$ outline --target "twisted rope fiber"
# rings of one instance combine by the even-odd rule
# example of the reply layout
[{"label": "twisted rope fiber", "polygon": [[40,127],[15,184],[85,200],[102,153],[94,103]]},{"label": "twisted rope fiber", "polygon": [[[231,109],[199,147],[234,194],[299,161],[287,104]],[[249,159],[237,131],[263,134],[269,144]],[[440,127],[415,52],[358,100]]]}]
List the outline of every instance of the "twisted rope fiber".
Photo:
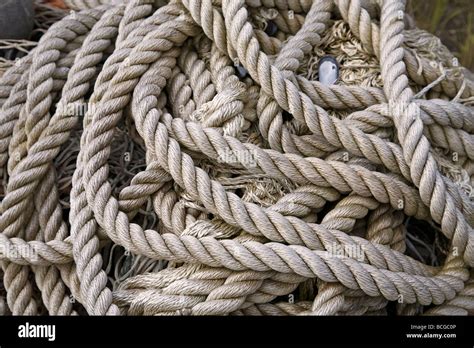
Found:
[{"label": "twisted rope fiber", "polygon": [[[12,66],[0,79],[0,165],[4,175],[0,216],[0,254],[7,299],[0,298],[12,314],[95,315],[384,315],[389,301],[398,301],[398,314],[466,314],[474,308],[472,267],[474,263],[473,204],[465,190],[442,167],[450,157],[455,170],[468,173],[474,155],[473,110],[468,103],[448,100],[457,97],[467,100],[472,97],[472,80],[463,84],[449,76],[434,88],[448,99],[417,98],[409,85],[422,88],[439,78],[425,57],[404,46],[404,1],[385,0],[380,8],[370,1],[350,0],[233,1],[189,0],[162,2],[151,0],[114,1],[96,0],[67,0],[67,5],[74,11],[52,26],[31,53]],[[382,87],[347,85],[342,80],[329,87],[307,77],[301,71],[338,12],[365,49],[379,60]],[[450,245],[436,267],[408,255],[409,218],[437,226],[426,233],[443,239]],[[113,175],[115,135],[123,128],[129,141],[145,152],[138,169],[118,187]],[[103,254],[112,246],[120,245],[130,257],[155,265],[153,273],[142,273],[132,267],[126,280],[113,287]],[[75,164],[66,192],[58,183],[63,174],[56,158],[68,155]],[[263,18],[277,27],[273,34],[257,27]],[[72,154],[66,144],[76,136],[78,149]],[[152,225],[144,216],[154,216]]]}]

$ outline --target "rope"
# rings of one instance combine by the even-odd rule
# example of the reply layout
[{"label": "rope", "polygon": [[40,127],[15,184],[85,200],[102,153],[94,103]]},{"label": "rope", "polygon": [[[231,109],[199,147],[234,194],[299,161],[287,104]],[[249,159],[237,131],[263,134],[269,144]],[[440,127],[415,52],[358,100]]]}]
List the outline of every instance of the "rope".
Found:
[{"label": "rope", "polygon": [[[380,5],[370,0],[221,0],[131,1],[69,0],[64,3],[72,10],[49,28],[31,52],[14,64],[0,77],[0,165],[3,174],[0,211],[0,258],[5,292],[0,290],[0,313],[20,315],[75,315],[86,312],[94,315],[387,315],[387,305],[396,300],[399,315],[464,315],[473,310],[474,212],[472,201],[474,111],[467,102],[474,94],[471,80],[435,71],[423,53],[405,43],[404,0],[386,0]],[[319,83],[313,65],[326,49],[340,51],[339,64],[349,67],[334,86]],[[375,63],[367,67],[333,42],[344,42],[345,34],[353,48]],[[429,246],[435,261],[431,262],[410,241]],[[429,226],[420,236],[416,225]]]}]

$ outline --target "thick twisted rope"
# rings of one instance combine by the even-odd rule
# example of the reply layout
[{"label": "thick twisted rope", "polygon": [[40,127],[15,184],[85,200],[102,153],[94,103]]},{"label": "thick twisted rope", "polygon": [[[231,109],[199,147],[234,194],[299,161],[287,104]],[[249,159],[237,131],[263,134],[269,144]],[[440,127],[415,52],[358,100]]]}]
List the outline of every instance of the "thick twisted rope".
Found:
[{"label": "thick twisted rope", "polygon": [[[350,0],[246,0],[129,1],[67,0],[72,12],[45,34],[33,52],[15,64],[0,79],[0,165],[3,175],[0,227],[0,250],[6,298],[0,297],[0,312],[18,314],[39,314],[44,308],[49,314],[75,315],[82,306],[90,315],[338,315],[385,314],[388,301],[399,301],[399,314],[467,314],[473,307],[472,277],[474,209],[468,190],[472,183],[474,148],[472,107],[460,101],[472,97],[471,83],[448,76],[432,89],[458,101],[415,97],[408,83],[422,89],[440,77],[423,56],[404,46],[404,1],[386,0],[380,9],[370,1]],[[305,76],[303,67],[318,50],[337,13],[365,49],[379,61],[382,87],[346,85],[343,80],[328,86]],[[450,245],[435,267],[407,255],[407,240],[411,237],[410,218],[437,228],[426,232]],[[119,245],[124,249],[124,257],[154,265],[152,273],[141,274],[134,262],[125,273],[130,277],[121,283],[116,277],[124,265],[108,264],[105,255]],[[134,154],[126,152],[114,158],[119,131],[143,154],[137,166],[127,167]],[[451,157],[451,167],[470,179],[458,183],[445,166]],[[75,167],[68,175],[56,160],[69,156]],[[62,177],[70,186],[58,185]],[[66,144],[75,140],[76,150]]]}]

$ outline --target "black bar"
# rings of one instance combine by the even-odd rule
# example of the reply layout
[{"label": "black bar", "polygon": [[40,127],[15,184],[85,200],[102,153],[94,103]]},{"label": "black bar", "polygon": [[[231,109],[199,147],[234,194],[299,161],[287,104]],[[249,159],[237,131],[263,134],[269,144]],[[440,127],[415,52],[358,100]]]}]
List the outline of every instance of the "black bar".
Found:
[{"label": "black bar", "polygon": [[[466,346],[473,347],[474,339],[474,317],[469,317],[0,317],[0,348],[7,348],[15,344],[20,346],[43,344],[51,345],[86,344],[108,345],[127,344],[134,346],[145,344],[216,344],[232,343],[244,345],[253,344],[280,344],[293,346],[297,344],[375,344],[384,343],[410,345],[424,345],[432,347],[433,345]],[[31,325],[55,325],[55,334],[54,341],[47,338],[18,337],[20,325],[27,325],[31,330]],[[406,336],[411,334],[423,335],[415,338]],[[444,335],[439,338],[432,335]]]}]

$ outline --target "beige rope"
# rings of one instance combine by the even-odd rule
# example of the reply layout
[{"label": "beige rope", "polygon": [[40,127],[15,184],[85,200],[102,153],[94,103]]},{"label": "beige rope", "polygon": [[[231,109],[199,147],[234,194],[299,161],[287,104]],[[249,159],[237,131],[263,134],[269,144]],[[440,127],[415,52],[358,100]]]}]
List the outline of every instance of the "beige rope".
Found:
[{"label": "beige rope", "polygon": [[[380,7],[371,1],[349,0],[173,0],[168,3],[154,0],[109,1],[101,0],[69,0],[65,2],[73,11],[52,26],[32,51],[0,76],[0,165],[3,175],[0,211],[0,256],[5,294],[0,291],[0,313],[31,314],[74,315],[84,310],[91,315],[384,315],[389,301],[398,301],[398,314],[466,314],[474,308],[471,268],[474,264],[474,207],[471,199],[474,155],[473,110],[466,101],[474,95],[471,81],[446,73],[443,79],[412,42],[404,23],[404,0],[385,0]],[[310,69],[329,34],[340,35],[351,30],[353,47],[373,56],[377,84],[346,85],[345,74],[335,85],[320,84]],[[413,219],[434,227],[425,233],[449,246],[436,268],[406,254]],[[136,149],[140,158],[129,152],[121,153],[115,149]],[[446,167],[461,174],[462,184]],[[127,144],[116,143],[118,132]],[[342,18],[334,31],[333,19]],[[117,263],[115,253],[125,249]]]}]

